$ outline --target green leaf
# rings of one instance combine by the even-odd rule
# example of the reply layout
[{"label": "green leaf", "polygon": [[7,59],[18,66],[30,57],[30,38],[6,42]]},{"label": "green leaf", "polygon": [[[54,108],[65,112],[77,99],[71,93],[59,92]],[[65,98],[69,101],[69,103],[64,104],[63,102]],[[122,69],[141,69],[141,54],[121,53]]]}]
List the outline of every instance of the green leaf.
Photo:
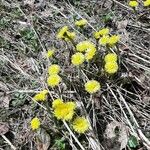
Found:
[{"label": "green leaf", "polygon": [[128,142],[128,146],[131,148],[136,148],[139,144],[137,138],[135,136],[131,135],[129,138]]}]

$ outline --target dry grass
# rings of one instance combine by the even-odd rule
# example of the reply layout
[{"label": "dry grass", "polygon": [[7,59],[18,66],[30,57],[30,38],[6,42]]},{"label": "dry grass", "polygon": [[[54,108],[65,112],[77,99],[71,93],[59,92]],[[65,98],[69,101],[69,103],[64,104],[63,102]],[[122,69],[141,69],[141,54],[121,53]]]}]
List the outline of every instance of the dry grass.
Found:
[{"label": "dry grass", "polygon": [[[61,143],[66,145],[66,149],[99,150],[119,150],[121,144],[117,137],[113,138],[106,136],[105,130],[112,121],[117,122],[125,126],[127,136],[122,136],[128,138],[131,134],[137,137],[139,145],[136,149],[142,150],[150,148],[150,80],[149,78],[150,74],[150,30],[149,26],[150,20],[150,15],[149,10],[140,6],[136,15],[127,4],[127,0],[99,1],[94,0],[92,1],[62,1],[49,0],[41,1],[18,1],[7,1],[2,0],[0,3],[0,10],[1,14],[0,27],[1,32],[0,39],[0,72],[1,76],[0,85],[0,93],[1,97],[0,102],[1,122],[7,122],[9,125],[9,131],[4,134],[0,140],[1,149],[34,149],[38,149],[39,143],[36,138],[37,134],[31,131],[29,125],[30,119],[36,115],[40,117],[42,121],[43,127],[47,134],[44,133],[45,137],[51,136],[49,149],[54,150],[59,149],[56,145],[56,140],[63,139]],[[73,46],[55,38],[58,29],[66,24],[79,35],[76,42],[89,39],[95,43],[94,39],[92,38],[93,32],[102,27],[107,26],[112,29],[112,33],[117,33],[121,35],[121,40],[119,44],[119,51],[120,69],[117,75],[107,79],[95,73],[100,67],[96,64],[92,63],[86,68],[81,68],[80,73],[78,69],[70,65],[69,51],[74,48]],[[70,99],[75,101],[80,109],[78,113],[86,116],[91,126],[89,132],[83,135],[79,135],[73,132],[66,122],[61,123],[55,120],[52,115],[49,115],[46,108],[41,103],[33,102],[32,96],[42,89],[48,89],[46,82],[47,74],[47,68],[52,63],[57,63],[61,66],[62,70],[61,76],[64,82],[59,87],[49,91],[49,103],[51,104],[52,100],[61,96],[64,99]],[[87,79],[95,78],[102,83],[102,90],[94,96],[88,95],[83,89],[83,85]],[[79,18],[86,18],[88,21],[88,27],[83,31],[79,31],[74,25],[74,20]],[[53,47],[57,49],[54,60],[48,60],[44,57],[47,50]],[[104,53],[104,49],[99,47],[99,52]],[[2,127],[0,123],[0,132]],[[127,146],[126,149],[132,149]]]}]

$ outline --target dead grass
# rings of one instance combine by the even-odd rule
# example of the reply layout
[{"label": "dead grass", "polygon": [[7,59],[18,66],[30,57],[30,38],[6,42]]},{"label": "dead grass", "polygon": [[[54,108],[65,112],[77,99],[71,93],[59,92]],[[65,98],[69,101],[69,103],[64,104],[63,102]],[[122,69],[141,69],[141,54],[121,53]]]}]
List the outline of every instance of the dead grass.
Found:
[{"label": "dead grass", "polygon": [[[36,115],[40,116],[43,126],[44,131],[38,134],[39,138],[45,137],[50,142],[48,146],[51,150],[59,149],[55,141],[63,138],[61,144],[65,143],[66,149],[113,150],[119,150],[122,145],[123,149],[132,149],[124,146],[131,134],[137,137],[139,144],[136,149],[139,150],[150,149],[150,116],[149,118],[150,110],[150,50],[150,30],[149,26],[150,16],[149,9],[144,9],[141,5],[138,9],[136,16],[128,5],[126,0],[116,1],[118,0],[108,1],[103,0],[99,1],[94,0],[92,1],[62,1],[49,0],[43,1],[11,1],[7,1],[1,1],[0,8],[1,15],[0,26],[1,33],[0,38],[0,93],[1,96],[0,101],[1,122],[9,124],[9,130],[4,134],[1,133],[1,123],[0,126],[0,132],[3,136],[0,140],[1,149],[34,149],[38,149],[41,141],[36,138],[38,136],[31,131],[29,125],[30,119]],[[112,29],[112,33],[117,33],[121,35],[121,41],[119,45],[120,69],[118,74],[107,80],[96,74],[99,66],[92,64],[88,68],[82,68],[80,74],[79,78],[77,69],[69,65],[69,50],[74,48],[70,44],[57,40],[55,36],[59,28],[66,24],[79,34],[77,42],[87,39],[95,42],[92,36],[94,31],[102,27],[107,26]],[[72,131],[65,121],[64,124],[57,121],[51,115],[47,114],[47,109],[43,105],[32,101],[32,96],[42,89],[48,88],[45,82],[47,77],[47,68],[52,63],[57,63],[61,66],[63,71],[61,74],[64,82],[60,87],[53,90],[49,90],[49,104],[55,98],[60,96],[66,99],[75,100],[80,108],[79,114],[86,115],[91,125],[90,131],[84,135],[78,135]],[[82,83],[91,78],[95,78],[102,83],[102,90],[94,96],[90,97],[83,89]],[[74,20],[79,18],[86,18],[88,21],[88,26],[84,32],[77,29],[74,25]],[[118,136],[113,137],[105,132],[111,122],[116,122],[119,131]],[[52,61],[45,59],[44,55],[48,49],[54,47],[57,49],[56,56]],[[104,51],[101,47],[98,52]]]}]

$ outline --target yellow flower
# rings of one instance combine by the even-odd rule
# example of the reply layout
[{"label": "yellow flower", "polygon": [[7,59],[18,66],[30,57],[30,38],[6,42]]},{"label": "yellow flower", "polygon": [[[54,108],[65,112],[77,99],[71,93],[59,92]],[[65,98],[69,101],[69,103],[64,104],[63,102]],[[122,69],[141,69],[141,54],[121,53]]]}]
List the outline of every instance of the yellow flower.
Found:
[{"label": "yellow flower", "polygon": [[74,56],[73,54],[71,60],[72,64],[76,66],[80,65],[84,62],[85,58],[83,54],[78,52],[79,53],[75,53]]},{"label": "yellow flower", "polygon": [[61,103],[60,101],[58,102],[57,100],[57,104],[58,103],[54,109],[54,115],[57,119],[62,120],[67,120],[65,121],[71,120],[74,114],[74,109],[76,108],[76,104],[74,102],[70,102],[64,103],[65,102]]},{"label": "yellow flower", "polygon": [[150,0],[146,0],[145,2],[144,0],[144,5],[145,7],[150,6]]},{"label": "yellow flower", "polygon": [[47,80],[48,86],[49,86],[53,87],[58,86],[61,81],[61,77],[58,75],[50,75]]},{"label": "yellow flower", "polygon": [[108,43],[110,46],[114,46],[120,39],[120,36],[118,35],[114,35],[110,37]]},{"label": "yellow flower", "polygon": [[96,53],[96,48],[94,47],[95,48],[88,49],[85,54],[85,59],[88,61],[92,59]]},{"label": "yellow flower", "polygon": [[67,31],[66,33],[67,35],[65,39],[66,41],[73,40],[74,39],[76,35],[75,32],[71,32]]},{"label": "yellow flower", "polygon": [[45,95],[49,92],[46,90],[44,90],[36,94],[33,98],[34,100],[39,101],[45,101],[47,97],[47,95]]},{"label": "yellow flower", "polygon": [[86,83],[85,84],[85,90],[91,94],[95,93],[99,90],[100,90],[101,87],[99,82],[95,80],[90,80]]},{"label": "yellow flower", "polygon": [[60,66],[56,64],[52,64],[54,65],[49,66],[48,71],[49,75],[51,75],[58,74],[60,71]]},{"label": "yellow flower", "polygon": [[57,38],[60,39],[64,39],[65,37],[65,35],[68,30],[68,26],[65,26],[61,28],[57,35]]},{"label": "yellow flower", "polygon": [[52,103],[52,107],[53,109],[58,108],[56,107],[63,103],[63,100],[61,99],[55,99]]},{"label": "yellow flower", "polygon": [[84,133],[88,130],[89,126],[89,124],[87,120],[83,117],[78,117],[74,119],[73,124],[74,125],[72,125],[74,130],[79,133]]},{"label": "yellow flower", "polygon": [[104,61],[107,63],[108,62],[116,62],[117,60],[117,55],[114,53],[110,53],[108,54],[104,57]]},{"label": "yellow flower", "polygon": [[88,41],[83,41],[79,43],[76,45],[76,50],[80,52],[84,52],[88,49],[95,48],[95,46],[92,42]]},{"label": "yellow flower", "polygon": [[75,25],[79,27],[82,27],[86,25],[87,24],[87,20],[83,19],[80,20],[75,22]]},{"label": "yellow flower", "polygon": [[99,32],[94,32],[94,37],[95,39],[99,39],[100,37],[100,36]]},{"label": "yellow flower", "polygon": [[118,70],[118,66],[117,62],[107,62],[104,67],[105,71],[110,74],[113,74],[117,72]]},{"label": "yellow flower", "polygon": [[51,58],[53,56],[54,52],[54,50],[48,50],[46,56],[47,58]]},{"label": "yellow flower", "polygon": [[132,0],[129,2],[129,6],[133,7],[137,7],[138,6],[138,2],[134,0]]},{"label": "yellow flower", "polygon": [[30,123],[31,125],[32,130],[35,130],[39,128],[40,126],[40,120],[36,117],[32,119]]},{"label": "yellow flower", "polygon": [[103,36],[102,39],[101,37],[99,41],[100,45],[106,46],[104,45],[108,44],[109,40],[109,36],[105,35],[107,36]]},{"label": "yellow flower", "polygon": [[109,29],[108,28],[104,28],[100,30],[99,31],[94,33],[94,35],[95,39],[99,39],[101,36],[105,36],[109,34]]},{"label": "yellow flower", "polygon": [[102,36],[110,34],[109,33],[109,29],[108,28],[104,28],[100,30],[99,29],[99,34]]}]

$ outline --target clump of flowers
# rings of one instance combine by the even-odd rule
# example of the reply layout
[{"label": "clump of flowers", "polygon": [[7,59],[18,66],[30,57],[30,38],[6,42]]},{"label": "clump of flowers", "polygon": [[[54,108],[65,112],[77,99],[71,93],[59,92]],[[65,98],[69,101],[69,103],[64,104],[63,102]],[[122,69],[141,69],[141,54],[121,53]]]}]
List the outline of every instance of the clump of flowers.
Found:
[{"label": "clump of flowers", "polygon": [[129,2],[129,6],[134,8],[138,6],[139,5],[137,1],[136,0],[132,0]]},{"label": "clump of flowers", "polygon": [[75,102],[63,102],[63,100],[59,99],[55,99],[57,100],[54,100],[52,104],[52,108],[54,109],[54,116],[59,120],[67,120],[65,121],[71,120],[74,114],[74,109],[75,111],[76,106]]},{"label": "clump of flowers", "polygon": [[86,55],[84,55],[86,60],[88,61],[92,59],[96,53],[96,49],[95,44],[89,41],[83,41],[81,42],[76,45],[76,50],[80,52],[82,52]]},{"label": "clump of flowers", "polygon": [[60,71],[60,66],[56,64],[52,64],[52,65],[48,67],[48,71],[49,75],[54,75],[59,73]]},{"label": "clump of flowers", "polygon": [[104,58],[105,64],[104,68],[107,73],[112,74],[116,73],[118,71],[117,56],[115,53],[108,53]]},{"label": "clump of flowers", "polygon": [[109,29],[108,28],[104,28],[94,33],[94,35],[95,39],[99,39],[100,37],[105,36],[109,34]]},{"label": "clump of flowers", "polygon": [[39,128],[40,126],[40,120],[36,117],[32,119],[30,123],[31,125],[32,130],[35,130]]},{"label": "clump of flowers", "polygon": [[89,81],[85,83],[85,89],[88,93],[92,94],[95,93],[100,90],[101,87],[99,82],[95,80],[89,80]]},{"label": "clump of flowers", "polygon": [[75,53],[73,56],[72,54],[71,60],[72,64],[76,66],[78,66],[82,64],[84,62],[85,58],[83,54],[79,52]]},{"label": "clump of flowers", "polygon": [[41,91],[34,96],[33,99],[37,101],[45,101],[47,97],[48,91],[46,90],[42,90],[44,91]]},{"label": "clump of flowers", "polygon": [[53,87],[58,86],[61,81],[62,80],[60,76],[56,74],[52,75],[51,75],[47,78],[47,82],[48,86]]},{"label": "clump of flowers", "polygon": [[77,21],[76,20],[75,25],[79,27],[85,27],[83,26],[87,25],[87,23],[88,23],[86,19],[81,19]]},{"label": "clump of flowers", "polygon": [[86,118],[82,117],[78,117],[74,119],[73,124],[74,125],[72,125],[74,130],[79,133],[84,133],[88,130],[89,126],[89,124]]},{"label": "clump of flowers", "polygon": [[121,36],[117,35],[108,36],[110,35],[105,35],[101,38],[100,39],[99,41],[100,45],[104,46],[108,45],[110,47],[114,46],[119,42],[120,38],[120,37]]}]

